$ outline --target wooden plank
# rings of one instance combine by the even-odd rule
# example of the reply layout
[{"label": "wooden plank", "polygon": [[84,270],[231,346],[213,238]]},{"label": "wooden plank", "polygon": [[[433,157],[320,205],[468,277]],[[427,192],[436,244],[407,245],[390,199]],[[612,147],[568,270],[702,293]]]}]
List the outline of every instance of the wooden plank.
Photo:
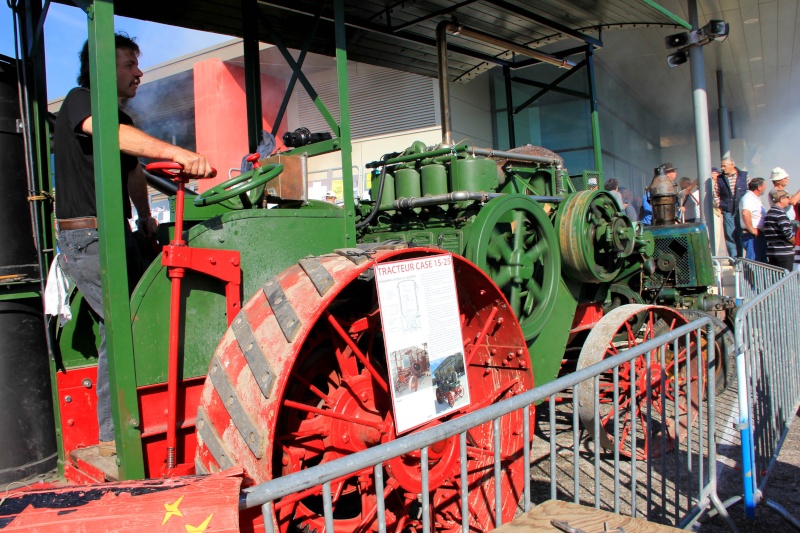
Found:
[{"label": "wooden plank", "polygon": [[673,527],[652,523],[642,519],[624,516],[564,501],[550,500],[535,507],[529,512],[518,517],[511,522],[496,529],[494,533],[510,533],[559,532],[560,530],[551,525],[551,520],[558,520],[567,522],[572,527],[584,530],[588,533],[596,533],[605,531],[604,524],[607,524],[607,530],[612,531],[620,527],[624,528],[625,533],[667,533],[684,531]]}]

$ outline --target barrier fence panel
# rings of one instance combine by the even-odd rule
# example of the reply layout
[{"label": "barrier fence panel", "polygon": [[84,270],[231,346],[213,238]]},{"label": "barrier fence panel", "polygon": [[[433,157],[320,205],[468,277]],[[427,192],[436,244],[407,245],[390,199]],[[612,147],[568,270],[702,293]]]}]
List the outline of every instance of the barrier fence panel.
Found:
[{"label": "barrier fence panel", "polygon": [[[766,290],[784,277],[788,272],[787,270],[767,264],[742,258],[734,258],[727,256],[712,257],[716,275],[716,283],[720,294],[735,298],[738,304],[748,301]],[[724,273],[726,268],[732,269],[734,276],[734,289],[732,294],[724,284]]]},{"label": "barrier fence panel", "polygon": [[738,310],[735,321],[739,414],[739,426],[742,443],[745,511],[747,518],[754,518],[755,507],[762,502],[774,509],[800,529],[800,523],[776,503],[764,497],[764,491],[781,447],[794,417],[800,396],[800,333],[793,318],[800,307],[800,271],[794,271],[749,301]]},{"label": "barrier fence panel", "polygon": [[[457,439],[461,468],[451,475],[463,485],[467,482],[467,457],[469,430],[492,421],[493,449],[480,452],[496,456],[492,472],[497,490],[480,496],[499,509],[501,464],[500,418],[523,409],[523,428],[525,475],[518,512],[530,510],[531,505],[550,499],[569,500],[596,508],[687,528],[712,507],[736,529],[717,495],[715,433],[715,379],[714,328],[709,318],[701,318],[625,350],[630,341],[616,337],[609,345],[618,354],[490,406],[366,450],[245,489],[239,502],[242,509],[261,506],[266,532],[274,532],[276,507],[321,490],[326,531],[335,531],[331,486],[352,473],[373,476],[375,514],[370,523],[381,532],[387,531],[384,497],[393,489],[384,486],[384,466],[396,456],[419,453],[422,485],[419,515],[409,517],[404,525],[431,531],[428,447],[445,439]],[[466,532],[475,527],[467,503],[469,491],[461,490],[461,529]],[[494,512],[494,526],[501,526],[501,513]],[[657,332],[652,319],[644,327]],[[708,347],[706,358],[701,352]]]}]

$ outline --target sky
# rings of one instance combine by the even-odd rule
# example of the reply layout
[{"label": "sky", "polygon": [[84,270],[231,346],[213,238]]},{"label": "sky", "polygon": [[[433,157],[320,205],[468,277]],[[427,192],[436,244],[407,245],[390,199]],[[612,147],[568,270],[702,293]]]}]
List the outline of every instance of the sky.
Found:
[{"label": "sky", "polygon": [[[75,85],[79,66],[78,54],[88,34],[86,14],[76,7],[51,3],[45,24],[45,48],[48,101],[64,96]],[[227,36],[172,27],[150,22],[139,21],[123,17],[115,17],[115,31],[123,31],[135,38],[141,49],[140,68],[144,70],[152,66],[231,39]],[[5,0],[0,5],[0,54],[11,57],[16,57],[14,42],[13,14]],[[11,0],[18,3],[22,0]]]}]

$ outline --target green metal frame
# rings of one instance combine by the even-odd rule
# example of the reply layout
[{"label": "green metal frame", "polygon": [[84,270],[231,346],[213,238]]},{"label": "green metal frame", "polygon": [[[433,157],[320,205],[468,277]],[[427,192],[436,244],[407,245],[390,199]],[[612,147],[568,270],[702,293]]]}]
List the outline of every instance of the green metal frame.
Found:
[{"label": "green metal frame", "polygon": [[102,178],[120,176],[118,104],[116,85],[116,59],[114,29],[114,8],[112,0],[95,0],[87,11],[88,21],[93,141],[97,204],[98,231],[104,237],[99,242],[108,365],[113,415],[117,440],[119,474],[121,479],[144,478],[143,452],[140,441],[140,417],[135,377],[135,365],[133,349],[127,267],[125,256],[124,226],[127,222],[123,217],[122,201],[123,195],[121,179]]},{"label": "green metal frame", "polygon": [[[513,116],[524,110],[550,91],[560,92],[588,100],[590,107],[590,118],[592,137],[592,145],[595,169],[602,177],[603,171],[599,118],[596,91],[593,55],[595,44],[589,43],[583,48],[566,51],[575,53],[583,51],[585,58],[574,67],[560,76],[550,83],[546,84],[511,76],[511,69],[520,68],[534,63],[526,61],[510,66],[503,66],[503,75],[505,84],[506,106],[508,118],[508,133],[511,146],[515,146],[515,122]],[[559,85],[584,67],[586,68],[589,90],[588,94],[559,87]],[[514,106],[512,100],[511,82],[515,82],[542,88],[537,93],[518,106]],[[603,183],[598,183],[602,189]]]}]

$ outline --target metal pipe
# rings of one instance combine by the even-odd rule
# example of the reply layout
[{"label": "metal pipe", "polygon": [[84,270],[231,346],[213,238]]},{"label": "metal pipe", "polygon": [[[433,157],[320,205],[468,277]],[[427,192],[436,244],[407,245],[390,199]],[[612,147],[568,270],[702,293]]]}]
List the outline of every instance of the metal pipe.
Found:
[{"label": "metal pipe", "polygon": [[449,21],[442,21],[436,26],[436,37],[440,106],[442,129],[442,144],[449,147],[453,144],[452,133],[452,118],[451,114],[447,54],[447,32],[469,38],[529,57],[562,68],[572,69],[576,64],[568,60],[559,58],[479,31],[467,28],[455,22]]},{"label": "metal pipe", "polygon": [[442,148],[416,154],[399,155],[383,160],[370,162],[365,165],[366,168],[374,168],[401,163],[425,159],[467,151],[468,145],[463,145],[451,146]]},{"label": "metal pipe", "polygon": [[556,166],[557,168],[561,168],[563,164],[559,159],[527,154],[519,154],[519,153],[482,148],[473,147],[469,147],[468,151],[474,155],[479,155],[487,157],[497,157],[515,161],[532,162]]},{"label": "metal pipe", "polygon": [[453,144],[452,135],[452,130],[447,56],[447,31],[451,32],[458,27],[455,23],[447,21],[442,21],[437,25],[436,32],[437,59],[438,67],[439,92],[442,136],[442,142],[444,146],[450,146]]},{"label": "metal pipe", "polygon": [[[440,195],[418,198],[401,198],[394,201],[391,210],[410,209],[420,207],[427,207],[465,201],[471,201],[486,202],[496,198],[506,196],[504,193],[494,193],[461,191],[452,192]],[[529,195],[528,197],[533,200],[542,203],[558,203],[562,202],[564,198],[556,196],[537,196]]]},{"label": "metal pipe", "polygon": [[485,33],[465,27],[456,23],[449,23],[450,26],[455,26],[455,30],[448,29],[451,33],[476,40],[502,48],[561,68],[570,69],[574,67],[575,63],[565,59],[561,59],[549,54],[538,51]]},{"label": "metal pipe", "polygon": [[503,75],[504,79],[506,103],[507,117],[508,139],[509,140],[508,145],[512,147],[516,146],[515,129],[514,117],[515,111],[513,105],[513,100],[510,70],[510,66],[503,66]]},{"label": "metal pipe", "polygon": [[731,156],[730,151],[730,147],[731,133],[729,115],[726,99],[726,94],[723,71],[719,69],[716,73],[718,98],[719,104],[718,114],[719,126],[720,158],[723,159]]},{"label": "metal pipe", "polygon": [[[179,381],[180,352],[181,284],[186,270],[181,267],[169,267],[168,276],[171,280],[170,314],[169,321],[168,372],[168,390],[166,458],[166,467],[171,470],[177,466],[177,412]],[[185,242],[182,238],[183,227],[185,179],[179,178],[175,207],[176,214],[172,246],[184,246]]]},{"label": "metal pipe", "polygon": [[[601,178],[603,172],[602,155],[597,97],[593,57],[593,48],[590,44],[586,50],[586,56],[587,78],[589,89],[590,117],[593,143],[593,152],[595,163],[595,170],[599,173]],[[604,184],[602,178],[598,186],[602,191]]]},{"label": "metal pipe", "polygon": [[[706,188],[710,181],[711,161],[707,95],[706,91],[705,68],[703,46],[694,46],[690,48],[690,60],[695,129],[698,178],[699,203],[701,207],[701,215],[710,231],[709,235],[713,250],[715,249],[713,207],[709,201],[711,195],[706,195]],[[699,29],[699,22],[697,8],[697,0],[688,0],[688,11],[693,29]]]}]

